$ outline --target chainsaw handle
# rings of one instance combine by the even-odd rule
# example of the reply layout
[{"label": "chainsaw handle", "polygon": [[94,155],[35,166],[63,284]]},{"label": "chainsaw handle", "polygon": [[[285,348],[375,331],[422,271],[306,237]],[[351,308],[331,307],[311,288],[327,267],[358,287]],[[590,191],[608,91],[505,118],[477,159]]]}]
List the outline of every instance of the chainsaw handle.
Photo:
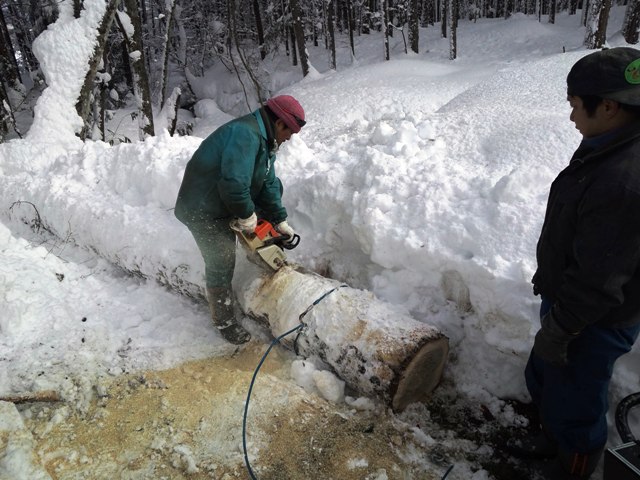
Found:
[{"label": "chainsaw handle", "polygon": [[291,250],[295,248],[299,245],[300,241],[300,235],[296,234],[294,234],[291,240],[287,242],[283,241],[281,245],[284,249]]}]

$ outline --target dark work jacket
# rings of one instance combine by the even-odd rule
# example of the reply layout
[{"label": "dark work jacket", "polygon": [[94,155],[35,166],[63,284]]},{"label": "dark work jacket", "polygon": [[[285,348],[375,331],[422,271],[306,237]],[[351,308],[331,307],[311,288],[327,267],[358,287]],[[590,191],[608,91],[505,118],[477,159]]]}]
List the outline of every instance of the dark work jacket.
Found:
[{"label": "dark work jacket", "polygon": [[537,247],[538,268],[533,278],[534,291],[553,302],[553,314],[558,322],[570,332],[578,332],[588,325],[595,324],[613,327],[624,327],[640,324],[640,121],[622,129],[603,145],[593,148],[584,141],[573,156],[570,163],[558,176],[551,185],[545,218]]},{"label": "dark work jacket", "polygon": [[275,154],[269,146],[275,144],[272,124],[261,108],[252,113],[233,120],[219,127],[203,141],[187,164],[175,207],[175,216],[186,225],[205,223],[214,219],[230,217],[247,218],[255,211],[259,216],[277,224],[287,218],[287,213],[281,202],[282,185],[275,173]]}]

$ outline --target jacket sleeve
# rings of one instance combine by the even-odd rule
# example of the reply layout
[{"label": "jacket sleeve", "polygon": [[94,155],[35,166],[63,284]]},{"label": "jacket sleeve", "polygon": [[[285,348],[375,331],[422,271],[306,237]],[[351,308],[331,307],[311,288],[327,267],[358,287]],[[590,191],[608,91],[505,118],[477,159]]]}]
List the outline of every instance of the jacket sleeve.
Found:
[{"label": "jacket sleeve", "polygon": [[592,188],[579,206],[573,248],[573,260],[563,272],[562,287],[552,311],[558,322],[570,332],[578,332],[586,326],[597,322],[602,319],[613,309],[624,303],[624,287],[633,277],[639,265],[640,249],[640,195],[636,192],[618,185],[602,184]]},{"label": "jacket sleeve", "polygon": [[275,173],[275,167],[272,165],[261,189],[256,199],[256,203],[260,211],[260,216],[275,224],[285,220],[288,214],[282,204],[283,185]]},{"label": "jacket sleeve", "polygon": [[255,210],[255,206],[251,198],[250,189],[255,163],[255,159],[260,146],[259,137],[247,126],[241,123],[233,123],[228,125],[228,130],[221,156],[220,177],[218,188],[220,197],[232,216],[243,218],[249,217]]}]

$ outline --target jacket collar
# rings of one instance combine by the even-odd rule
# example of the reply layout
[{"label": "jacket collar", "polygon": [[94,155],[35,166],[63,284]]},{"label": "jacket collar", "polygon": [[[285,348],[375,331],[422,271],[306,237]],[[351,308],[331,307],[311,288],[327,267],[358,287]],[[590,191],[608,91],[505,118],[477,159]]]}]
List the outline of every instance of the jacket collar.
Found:
[{"label": "jacket collar", "polygon": [[575,160],[585,161],[595,157],[599,157],[612,151],[623,145],[640,137],[640,120],[637,120],[625,126],[590,139],[584,139],[572,157],[571,162]]},{"label": "jacket collar", "polygon": [[265,110],[262,106],[254,112],[255,117],[256,117],[261,134],[266,141],[269,147],[269,151],[272,152],[277,150],[277,145],[275,139],[274,126]]}]

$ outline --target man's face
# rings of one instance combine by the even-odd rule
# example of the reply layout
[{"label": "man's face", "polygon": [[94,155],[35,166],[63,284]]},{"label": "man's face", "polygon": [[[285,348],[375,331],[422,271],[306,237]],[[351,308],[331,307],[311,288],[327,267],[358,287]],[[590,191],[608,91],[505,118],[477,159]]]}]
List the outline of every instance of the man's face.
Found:
[{"label": "man's face", "polygon": [[575,128],[582,134],[584,138],[590,138],[604,133],[610,129],[604,114],[605,106],[603,101],[598,105],[595,112],[591,115],[585,110],[582,99],[577,96],[567,96],[571,109],[570,120],[575,123]]},{"label": "man's face", "polygon": [[275,123],[276,130],[275,133],[275,139],[279,147],[283,143],[289,140],[294,133],[286,125],[282,120],[278,119]]}]

